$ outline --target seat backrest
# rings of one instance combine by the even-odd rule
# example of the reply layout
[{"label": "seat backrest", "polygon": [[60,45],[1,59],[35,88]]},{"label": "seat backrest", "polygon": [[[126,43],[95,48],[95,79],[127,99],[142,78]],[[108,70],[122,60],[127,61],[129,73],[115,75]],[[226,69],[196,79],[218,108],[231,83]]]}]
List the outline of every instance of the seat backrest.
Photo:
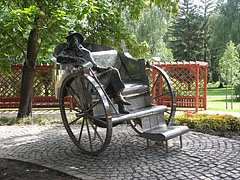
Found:
[{"label": "seat backrest", "polygon": [[94,59],[98,65],[101,65],[107,67],[107,66],[111,66],[117,68],[120,72],[123,81],[128,82],[133,82],[137,81],[138,82],[142,82],[145,84],[149,83],[148,82],[147,77],[145,73],[145,64],[144,59],[141,59],[137,60],[118,51],[110,47],[97,44],[88,43],[84,43],[83,46],[89,50],[90,50]]},{"label": "seat backrest", "polygon": [[[110,47],[102,45],[90,43],[83,43],[84,47],[91,51],[93,57],[97,64],[106,67],[110,66],[114,67],[118,69],[121,75],[122,80],[125,82],[140,82],[144,84],[148,84],[148,80],[145,71],[145,63],[144,59],[141,59],[137,60],[126,55]],[[70,72],[74,71],[73,70],[73,66],[68,64],[57,64],[57,65],[56,69],[61,70],[66,70]],[[62,43],[62,44],[57,45],[54,50],[54,56],[57,57],[64,48],[66,48],[67,44],[66,43]]]}]

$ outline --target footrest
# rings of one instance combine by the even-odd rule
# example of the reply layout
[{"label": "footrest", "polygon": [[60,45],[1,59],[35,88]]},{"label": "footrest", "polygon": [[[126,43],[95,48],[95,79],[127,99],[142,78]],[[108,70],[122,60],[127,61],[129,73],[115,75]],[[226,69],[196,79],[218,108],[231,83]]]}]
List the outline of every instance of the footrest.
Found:
[{"label": "footrest", "polygon": [[165,128],[167,129],[163,129],[161,128],[155,127],[152,129],[145,131],[143,135],[146,138],[156,141],[165,141],[170,139],[184,134],[188,132],[189,130],[190,129],[186,126],[169,126]]},{"label": "footrest", "polygon": [[113,126],[114,126],[123,122],[126,121],[138,118],[149,116],[154,114],[167,112],[167,107],[165,106],[150,106],[152,107],[142,108],[144,109],[139,109],[135,111],[131,111],[130,114],[126,114],[122,115],[121,114],[114,117],[112,119]]},{"label": "footrest", "polygon": [[168,126],[170,127],[166,127],[166,129],[164,129],[156,127],[146,131],[142,134],[142,138],[143,137],[147,139],[148,146],[149,144],[149,139],[155,141],[165,141],[166,145],[166,152],[168,152],[168,140],[175,137],[179,136],[180,138],[180,146],[182,149],[182,135],[188,132],[189,130],[190,129],[186,126]]}]

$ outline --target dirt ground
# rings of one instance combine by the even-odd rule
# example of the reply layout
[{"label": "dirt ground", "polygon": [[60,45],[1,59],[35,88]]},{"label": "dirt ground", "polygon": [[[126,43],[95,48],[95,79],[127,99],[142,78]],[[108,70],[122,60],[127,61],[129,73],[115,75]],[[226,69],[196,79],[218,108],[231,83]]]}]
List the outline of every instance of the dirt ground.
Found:
[{"label": "dirt ground", "polygon": [[50,169],[37,165],[20,161],[14,160],[4,159],[0,159],[0,180],[76,180],[78,179],[68,175],[61,172]]}]

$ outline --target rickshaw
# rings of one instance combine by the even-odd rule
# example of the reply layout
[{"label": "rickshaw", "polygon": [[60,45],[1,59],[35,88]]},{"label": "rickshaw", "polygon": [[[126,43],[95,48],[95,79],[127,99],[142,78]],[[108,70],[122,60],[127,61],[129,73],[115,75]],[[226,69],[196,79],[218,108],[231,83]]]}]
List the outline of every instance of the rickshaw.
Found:
[{"label": "rickshaw", "polygon": [[[147,143],[149,140],[156,141],[165,142],[166,146],[166,151],[168,151],[168,145],[167,141],[172,138],[180,136],[180,147],[182,147],[182,135],[189,131],[188,126],[174,126],[173,123],[176,110],[176,97],[174,88],[171,80],[164,70],[147,62],[143,59],[135,59],[127,51],[124,41],[122,41],[123,53],[116,50],[110,47],[102,45],[90,43],[83,43],[84,47],[91,51],[91,53],[96,63],[102,66],[110,66],[118,68],[125,85],[123,93],[124,98],[132,104],[126,107],[130,114],[120,114],[111,99],[105,91],[98,79],[95,73],[91,68],[91,64],[85,63],[76,67],[70,64],[56,64],[56,82],[55,84],[56,96],[59,102],[62,120],[66,130],[70,138],[77,147],[84,153],[92,155],[97,155],[105,150],[110,145],[112,134],[114,127],[125,123],[129,123],[133,129],[139,136],[147,139]],[[56,57],[67,44],[64,43],[57,46],[54,51]]]}]

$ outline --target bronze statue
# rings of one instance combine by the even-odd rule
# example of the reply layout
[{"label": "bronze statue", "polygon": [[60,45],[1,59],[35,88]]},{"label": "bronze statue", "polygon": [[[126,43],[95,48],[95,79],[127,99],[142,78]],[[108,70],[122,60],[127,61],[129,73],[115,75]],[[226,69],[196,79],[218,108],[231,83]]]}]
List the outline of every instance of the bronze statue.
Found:
[{"label": "bronze statue", "polygon": [[104,67],[97,65],[92,56],[90,51],[82,46],[82,43],[84,39],[82,35],[72,30],[70,30],[65,38],[66,38],[67,42],[67,47],[61,51],[61,52],[57,57],[57,62],[65,64],[70,63],[74,65],[78,65],[83,63],[86,62],[91,62],[93,66],[92,65],[92,70],[97,73],[96,74],[96,75],[110,98],[114,100],[114,103],[118,104],[119,109],[119,113],[126,114],[130,113],[125,109],[124,105],[130,105],[130,103],[125,100],[122,95],[122,91],[123,91],[125,87],[121,79],[118,69],[111,67]]}]

